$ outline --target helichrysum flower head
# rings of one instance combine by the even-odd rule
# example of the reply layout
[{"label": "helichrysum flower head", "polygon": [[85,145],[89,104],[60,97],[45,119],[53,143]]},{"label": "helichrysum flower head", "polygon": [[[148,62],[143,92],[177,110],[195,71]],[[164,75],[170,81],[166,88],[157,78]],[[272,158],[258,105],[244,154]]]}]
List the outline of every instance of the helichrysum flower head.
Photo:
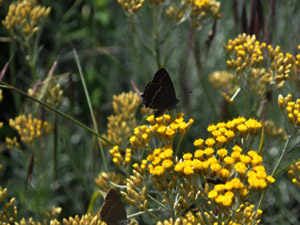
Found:
[{"label": "helichrysum flower head", "polygon": [[292,128],[293,129],[288,132],[293,132],[298,130],[300,127],[300,99],[295,100],[297,101],[292,101],[292,95],[290,94],[288,94],[285,98],[281,95],[279,95],[278,99],[278,103],[279,107],[282,111],[285,117],[288,121]]},{"label": "helichrysum flower head", "polygon": [[145,1],[146,0],[118,0],[118,2],[122,7],[124,11],[130,14],[134,14],[137,11],[144,5]]},{"label": "helichrysum flower head", "polygon": [[154,119],[154,115],[147,117],[147,121],[151,124],[148,126],[144,125],[134,128],[134,135],[130,139],[131,146],[134,148],[142,147],[147,147],[149,141],[151,136],[155,136],[162,141],[166,143],[171,144],[175,138],[176,134],[183,136],[193,123],[193,119],[191,119],[186,123],[183,118],[183,114],[178,114],[177,118],[173,118],[169,115],[166,114],[162,116]]},{"label": "helichrysum flower head", "polygon": [[15,148],[19,148],[20,146],[19,142],[18,141],[16,136],[12,137],[14,138],[5,137],[7,138],[5,140],[7,149],[10,149],[8,150]]},{"label": "helichrysum flower head", "polygon": [[0,211],[0,221],[4,224],[8,224],[13,223],[13,222],[17,216],[17,208],[15,205],[15,200],[17,200],[13,197],[14,198],[7,199],[8,192],[7,188],[2,188],[0,185],[0,204],[1,202]]},{"label": "helichrysum flower head", "polygon": [[48,134],[52,131],[52,127],[50,123],[46,121],[43,121],[37,118],[33,118],[31,114],[27,115],[24,114],[20,115],[14,119],[10,119],[9,121],[9,125],[18,132],[19,135],[22,142],[27,144],[32,142],[43,134]]},{"label": "helichrysum flower head", "polygon": [[300,161],[298,161],[291,165],[288,169],[288,174],[292,181],[296,186],[300,187]]},{"label": "helichrysum flower head", "polygon": [[220,2],[213,0],[187,0],[187,4],[188,2],[190,4],[192,9],[191,12],[191,17],[192,25],[195,27],[199,27],[201,24],[202,20],[210,16],[211,16],[216,19],[222,18],[221,17],[220,8],[221,4]]},{"label": "helichrysum flower head", "polygon": [[183,18],[188,18],[191,22],[193,27],[196,28],[200,26],[205,19],[212,18],[217,19],[221,18],[220,7],[220,2],[213,0],[183,0],[185,1],[180,1],[179,5],[177,1],[172,2],[172,3],[166,11],[167,15],[172,19],[176,21],[178,21],[182,19]]},{"label": "helichrysum flower head", "polygon": [[[205,139],[199,138],[194,141],[195,150],[185,151],[181,157],[175,153],[174,139],[181,139],[189,129],[193,122],[192,118],[187,122],[183,119],[183,114],[179,114],[176,118],[166,115],[156,118],[152,116],[147,117],[148,125],[142,125],[134,129],[134,134],[130,139],[131,148],[122,149],[117,146],[113,147],[110,151],[114,163],[123,169],[132,168],[132,175],[126,179],[126,191],[121,192],[128,203],[142,211],[147,211],[149,204],[148,196],[151,191],[149,184],[150,180],[156,191],[155,198],[160,198],[162,204],[175,210],[177,215],[176,222],[199,221],[200,225],[204,221],[213,222],[215,218],[210,217],[216,207],[227,212],[228,216],[225,220],[233,223],[244,222],[246,217],[253,224],[258,224],[262,212],[253,208],[245,199],[253,192],[260,192],[276,181],[274,177],[268,175],[263,163],[263,158],[256,151],[251,148],[254,139],[259,133],[262,124],[254,118],[247,119],[242,116],[229,121],[209,125],[207,129],[210,135]],[[208,206],[203,214],[197,212],[193,213],[191,211],[184,214],[192,204],[204,204]],[[164,224],[173,224],[172,219],[164,221]],[[126,160],[128,153],[130,157]]]},{"label": "helichrysum flower head", "polygon": [[33,88],[28,89],[28,91],[27,91],[29,95],[44,101],[48,104],[54,107],[56,107],[60,105],[62,101],[63,93],[60,83],[56,82],[54,79],[50,79],[52,80],[46,82],[41,85],[37,85]]},{"label": "helichrysum flower head", "polygon": [[[113,97],[113,106],[114,114],[108,117],[108,126],[107,135],[104,135],[107,139],[111,141],[115,144],[121,147],[125,145],[132,134],[134,129],[136,126],[136,120],[135,115],[137,110],[140,105],[138,95],[132,92],[128,93],[123,93],[119,95]],[[104,141],[103,144],[107,144]]]},{"label": "helichrysum flower head", "polygon": [[[242,34],[233,40],[229,40],[227,44],[224,44],[224,47],[231,59],[227,61],[228,68],[235,70],[238,79],[244,79],[251,88],[253,92],[260,96],[266,93],[270,86],[275,84],[279,88],[283,86],[286,79],[292,75],[292,68],[295,63],[295,59],[293,55],[289,53],[284,53],[280,51],[280,46],[273,47],[257,40],[255,35],[249,36],[251,35]],[[268,67],[262,66],[267,63],[271,66]],[[265,52],[268,54],[263,54]]]},{"label": "helichrysum flower head", "polygon": [[[244,199],[247,194],[252,191],[259,191],[266,188],[275,181],[273,177],[268,176],[262,164],[264,159],[254,150],[243,148],[244,144],[252,140],[251,136],[256,136],[262,125],[255,119],[247,119],[239,117],[225,123],[211,124],[208,129],[212,136],[207,138],[206,140],[200,139],[195,140],[194,144],[197,148],[193,154],[189,153],[183,155],[182,159],[177,162],[174,167],[175,172],[183,178],[190,180],[196,179],[199,175],[211,181],[208,183],[216,183],[206,190],[208,198],[213,200],[213,202],[221,207],[232,207],[232,205],[237,204],[237,199]],[[235,145],[231,145],[234,138]]]},{"label": "helichrysum flower head", "polygon": [[9,31],[14,35],[23,36],[28,36],[36,33],[39,29],[41,22],[41,20],[48,17],[50,13],[50,7],[46,8],[38,5],[36,0],[22,0],[24,1],[19,1],[11,3],[9,7],[9,11],[5,19],[1,22],[6,28]]}]

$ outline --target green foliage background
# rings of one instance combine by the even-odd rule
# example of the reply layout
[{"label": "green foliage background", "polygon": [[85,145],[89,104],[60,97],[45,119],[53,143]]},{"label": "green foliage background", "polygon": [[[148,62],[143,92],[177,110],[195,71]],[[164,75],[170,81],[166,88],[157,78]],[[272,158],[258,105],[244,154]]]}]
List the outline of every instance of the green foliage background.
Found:
[{"label": "green foliage background", "polygon": [[[134,39],[139,60],[144,67],[144,72],[139,66],[132,49],[132,28],[121,6],[114,0],[95,0],[55,1],[43,0],[38,3],[51,8],[51,15],[46,19],[40,38],[40,50],[37,67],[38,79],[44,79],[56,59],[58,63],[55,74],[72,73],[61,81],[64,92],[63,104],[58,108],[92,128],[92,122],[73,53],[72,48],[77,50],[98,124],[100,133],[106,133],[107,116],[112,113],[112,96],[132,90],[130,80],[134,81],[141,91],[159,67],[156,61],[143,47],[138,40]],[[94,136],[62,117],[58,117],[58,150],[57,175],[54,171],[52,147],[54,140],[53,136],[45,138],[34,147],[40,155],[35,163],[31,182],[27,185],[26,178],[32,151],[23,145],[20,150],[6,150],[5,145],[5,137],[13,132],[8,125],[8,120],[24,112],[24,107],[35,103],[16,93],[3,88],[3,100],[1,104],[0,120],[5,123],[1,130],[0,161],[3,165],[0,175],[1,186],[8,188],[10,196],[16,196],[20,216],[31,217],[42,221],[44,210],[56,206],[62,207],[61,218],[85,213],[92,195],[97,188],[94,181],[98,173],[103,171],[103,160],[111,162],[111,158],[108,152],[109,148],[104,149],[107,153],[104,160],[101,156]],[[178,96],[182,96],[181,111],[185,113],[185,118],[194,118],[195,122],[183,142],[182,151],[186,152],[192,149],[194,138],[208,136],[206,128],[209,124],[243,115],[242,100],[237,99],[234,106],[229,106],[222,117],[222,99],[221,92],[214,90],[207,80],[208,75],[214,71],[226,69],[227,56],[222,44],[242,33],[241,18],[242,4],[246,4],[246,13],[249,20],[251,9],[251,1],[221,1],[222,18],[217,22],[215,35],[209,50],[205,45],[205,41],[212,27],[212,21],[203,27],[198,36],[203,63],[202,74],[217,112],[217,117],[213,116],[207,100],[201,87],[192,54],[189,40],[191,33],[189,23],[185,21],[173,31],[168,41],[161,50],[163,56],[170,52],[165,65],[171,76]],[[295,53],[300,41],[299,23],[300,19],[300,2],[296,0],[274,1],[275,18],[271,18],[271,6],[273,1],[262,1],[264,22],[268,23],[269,41],[273,46],[280,45],[283,52]],[[263,207],[262,224],[300,224],[300,191],[287,177],[287,173],[283,171],[275,177],[276,182],[267,193]],[[0,67],[4,67],[5,63],[9,60],[9,66],[3,80],[24,91],[33,85],[29,69],[23,52],[18,43],[12,40],[0,39]],[[271,103],[267,105],[265,118],[275,120],[281,127],[283,123],[277,104],[277,95],[292,93],[294,98],[299,97],[299,86],[287,83],[284,87],[271,93]],[[271,169],[275,166],[271,164],[279,155],[284,143],[266,136],[264,151],[264,158]],[[295,158],[299,158],[298,138],[294,139],[295,149],[289,153],[282,167],[292,162]],[[11,1],[4,1],[0,9],[0,18],[5,19]],[[138,12],[147,24],[151,24],[149,10],[145,7]],[[141,34],[146,42],[150,43],[151,39],[141,26],[136,26],[136,31]],[[237,3],[239,18],[235,22],[233,6],[233,2]],[[175,24],[164,15],[162,22],[170,27]],[[9,37],[7,30],[0,26],[0,37]],[[94,207],[94,212],[102,205],[99,198]],[[258,32],[257,40],[264,40],[263,32]],[[117,170],[110,162],[109,170]],[[193,92],[187,96],[183,93],[189,90]],[[186,85],[187,90],[183,89],[182,82]],[[45,115],[53,113],[45,110]]]}]

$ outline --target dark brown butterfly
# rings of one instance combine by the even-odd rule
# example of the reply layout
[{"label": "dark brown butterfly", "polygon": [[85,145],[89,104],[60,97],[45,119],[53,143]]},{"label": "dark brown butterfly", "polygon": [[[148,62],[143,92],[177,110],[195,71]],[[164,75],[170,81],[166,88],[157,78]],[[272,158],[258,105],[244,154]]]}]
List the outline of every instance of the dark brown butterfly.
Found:
[{"label": "dark brown butterfly", "polygon": [[103,221],[107,223],[107,225],[125,225],[129,224],[129,220],[127,219],[127,215],[126,210],[123,204],[117,191],[113,188],[111,188],[107,193],[101,208],[100,211],[100,217],[101,221]]},{"label": "dark brown butterfly", "polygon": [[155,117],[161,116],[164,112],[166,110],[174,109],[179,101],[176,97],[175,89],[168,73],[164,68],[160,68],[155,74],[152,80],[146,86],[144,91],[141,96],[143,101],[143,104],[148,108],[156,109]]}]

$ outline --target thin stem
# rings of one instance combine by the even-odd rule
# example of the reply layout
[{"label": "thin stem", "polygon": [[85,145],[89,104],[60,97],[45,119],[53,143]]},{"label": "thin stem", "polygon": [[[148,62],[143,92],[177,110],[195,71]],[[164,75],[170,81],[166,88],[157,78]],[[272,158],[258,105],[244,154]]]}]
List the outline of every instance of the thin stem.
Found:
[{"label": "thin stem", "polygon": [[[75,59],[79,72],[81,80],[85,94],[88,105],[93,123],[94,128],[95,132],[99,133],[98,132],[98,128],[96,120],[94,115],[92,106],[91,102],[87,88],[85,80],[83,74],[81,66],[77,52],[74,48],[73,51],[73,52]],[[98,143],[102,157],[105,171],[108,172],[107,161],[106,163],[104,151],[103,147],[99,138],[97,138]]]},{"label": "thin stem", "polygon": [[129,22],[131,26],[131,41],[134,57],[138,64],[140,68],[143,73],[145,78],[148,79],[147,76],[147,74],[143,65],[140,58],[139,58],[136,46],[134,37],[135,31],[134,23],[133,21],[133,17],[131,17],[133,16],[129,17]]},{"label": "thin stem", "polygon": [[58,115],[54,114],[54,124],[53,141],[53,153],[54,169],[54,179],[55,181],[58,177],[58,168],[57,164],[58,160],[58,129],[57,116]]},{"label": "thin stem", "polygon": [[150,37],[152,34],[152,33],[149,27],[145,24],[143,20],[139,14],[140,13],[136,13],[137,17],[141,24],[144,29],[144,31],[145,29],[147,33]]},{"label": "thin stem", "polygon": [[158,13],[156,9],[151,10],[153,11],[153,17],[154,33],[153,38],[155,46],[155,57],[158,69],[159,68],[161,68],[162,64],[161,65],[159,42],[159,26],[157,18],[158,17]]},{"label": "thin stem", "polygon": [[200,78],[200,83],[208,101],[212,110],[212,112],[216,120],[218,119],[218,115],[216,111],[214,103],[211,98],[209,94],[209,91],[207,86],[206,85],[203,74],[202,73],[202,63],[201,63],[199,47],[196,36],[196,31],[194,31],[193,39],[194,43],[193,51],[194,55],[194,59],[195,61],[198,74],[199,80]]},{"label": "thin stem", "polygon": [[92,129],[82,123],[70,116],[59,110],[58,110],[50,105],[41,101],[40,100],[29,95],[23,91],[8,84],[6,82],[0,81],[1,87],[2,88],[6,88],[12,90],[21,94],[34,101],[39,103],[41,106],[50,110],[53,111],[66,119],[67,119],[81,127],[91,133],[98,137],[107,143],[113,146],[116,145],[116,144],[103,137],[103,136],[96,132]]},{"label": "thin stem", "polygon": [[177,156],[178,154],[178,152],[180,148],[184,135],[180,135],[178,144],[176,148],[175,153],[174,155]]},{"label": "thin stem", "polygon": [[[271,174],[271,176],[273,176],[280,165],[287,151],[288,147],[288,146],[293,135],[291,136],[289,136],[285,144],[282,152],[280,157],[275,166]],[[258,209],[260,209],[262,205],[262,203],[264,199],[267,189],[265,189],[262,194],[259,201],[257,208]]]}]

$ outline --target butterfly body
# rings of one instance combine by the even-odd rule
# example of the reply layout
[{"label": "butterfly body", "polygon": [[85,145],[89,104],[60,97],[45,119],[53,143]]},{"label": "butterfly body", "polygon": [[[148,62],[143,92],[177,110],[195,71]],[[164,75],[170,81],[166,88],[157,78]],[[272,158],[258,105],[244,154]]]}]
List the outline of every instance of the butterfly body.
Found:
[{"label": "butterfly body", "polygon": [[127,214],[124,206],[120,198],[118,193],[115,189],[111,188],[108,192],[105,198],[101,208],[100,211],[100,220],[106,222],[107,225],[125,225],[129,224],[129,220],[127,218]]},{"label": "butterfly body", "polygon": [[142,95],[141,95],[143,102],[144,106],[148,108],[156,109],[155,117],[162,115],[165,110],[170,110],[176,108],[176,106],[179,101],[180,100],[176,98],[176,95],[174,87],[169,75],[165,69],[161,67],[155,74],[152,80],[147,85]]}]

